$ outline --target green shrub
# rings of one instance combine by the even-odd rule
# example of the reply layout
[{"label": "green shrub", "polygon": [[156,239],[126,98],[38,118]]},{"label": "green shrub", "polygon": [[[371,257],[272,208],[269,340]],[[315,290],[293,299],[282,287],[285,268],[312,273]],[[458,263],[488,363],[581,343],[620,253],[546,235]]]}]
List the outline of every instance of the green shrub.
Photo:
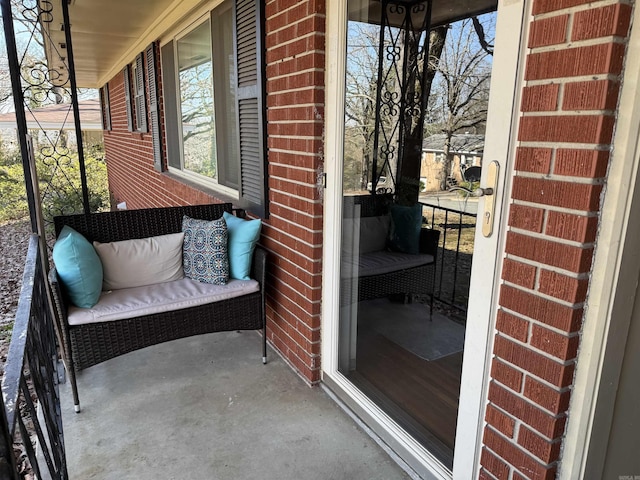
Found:
[{"label": "green shrub", "polygon": [[[462,187],[471,191],[472,192],[476,190],[476,189],[480,187],[480,182],[470,182],[462,181],[464,182],[460,182],[458,186]],[[469,195],[466,191],[458,190],[457,192],[459,196],[465,197]]]},{"label": "green shrub", "polygon": [[0,224],[27,217],[29,213],[27,204],[24,177],[21,163],[10,165],[0,166]]},{"label": "green shrub", "polygon": [[[43,215],[46,223],[50,223],[55,215],[77,213],[83,212],[83,206],[78,156],[73,154],[60,158],[40,158],[36,161],[42,205]],[[28,217],[28,209],[23,171],[21,163],[7,166],[0,166],[0,223]],[[94,212],[109,209],[109,197],[106,164],[101,158],[87,157],[85,159],[90,211]]]}]

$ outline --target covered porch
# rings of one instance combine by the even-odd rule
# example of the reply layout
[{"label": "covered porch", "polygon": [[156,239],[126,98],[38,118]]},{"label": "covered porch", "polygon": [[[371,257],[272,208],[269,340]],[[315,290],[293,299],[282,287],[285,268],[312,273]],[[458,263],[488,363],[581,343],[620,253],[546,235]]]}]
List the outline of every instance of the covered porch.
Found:
[{"label": "covered porch", "polygon": [[[69,478],[139,478],[165,476],[181,478],[186,470],[195,476],[211,476],[214,471],[221,478],[255,478],[257,472],[268,478],[407,478],[400,467],[336,406],[330,403],[323,389],[311,390],[286,367],[287,363],[312,383],[320,383],[318,282],[323,272],[316,267],[321,248],[312,247],[313,253],[300,252],[301,258],[290,258],[274,240],[276,231],[290,227],[281,225],[285,200],[281,199],[272,202],[274,214],[263,242],[274,257],[278,269],[294,268],[298,272],[302,265],[310,270],[313,279],[304,278],[313,288],[304,291],[306,304],[300,306],[300,315],[312,317],[308,324],[288,318],[291,308],[285,300],[280,304],[282,293],[271,286],[270,341],[289,357],[284,361],[272,354],[276,360],[265,367],[250,363],[251,355],[233,364],[245,351],[233,341],[252,339],[247,333],[197,337],[146,349],[97,366],[80,376],[79,384],[86,408],[80,416],[73,415],[68,384],[61,385],[59,397]],[[113,143],[117,134],[127,135],[127,142],[149,139],[139,126],[124,133],[124,111],[103,109],[104,128]],[[71,44],[67,29],[46,31],[51,45],[70,50]],[[313,205],[304,215],[313,216],[314,242],[323,235],[318,224],[320,203],[314,194],[309,200]],[[457,405],[457,388],[452,388],[447,413],[455,417]],[[78,69],[77,78],[87,85],[99,86],[100,82]],[[438,421],[447,423],[445,435],[452,446],[456,420],[444,422],[441,417]],[[90,191],[84,178],[82,185],[83,205],[87,213]],[[450,353],[461,355],[464,334],[459,334]],[[202,363],[202,355],[213,343],[216,357]],[[293,323],[310,338],[293,335],[285,320]],[[109,103],[109,90],[102,87],[102,107]],[[438,221],[446,230],[450,224],[446,211]],[[284,274],[274,268],[272,280],[280,280]],[[421,359],[426,362],[440,358],[429,353]],[[77,52],[80,66],[85,52],[81,47]],[[49,61],[61,51],[46,51]],[[115,72],[100,72],[98,80],[106,78]],[[429,223],[434,226],[436,213],[431,209]],[[446,232],[443,232],[441,250],[445,250]],[[304,346],[282,344],[290,339]],[[162,180],[170,183],[172,177],[165,173]],[[229,351],[216,352],[218,343]],[[424,307],[418,317],[426,320]],[[134,209],[142,207],[127,199]],[[71,82],[77,76],[69,70]],[[403,391],[393,401],[402,400]],[[252,446],[256,453],[246,454]],[[434,312],[434,319],[444,317]],[[396,305],[397,309],[412,308]],[[116,90],[112,82],[114,101]]]},{"label": "covered porch", "polygon": [[83,412],[75,414],[69,382],[59,386],[69,478],[96,479],[268,478],[291,479],[406,479],[411,477],[363,429],[357,419],[351,418],[332,400],[324,389],[310,389],[272,349],[269,353],[270,362],[262,366],[260,351],[260,336],[252,332],[231,332],[203,335],[174,341],[130,353],[83,371],[78,377],[78,384],[83,400]]},{"label": "covered porch", "polygon": [[[54,478],[114,476],[280,478],[402,478],[403,472],[333,403],[323,387],[329,388],[422,478],[621,478],[640,471],[635,446],[640,393],[636,380],[640,348],[638,223],[640,14],[635,1],[461,0],[118,0],[104,4],[82,0],[1,0],[6,39],[16,40],[10,8],[22,6],[24,28],[45,37],[46,62],[32,62],[9,42],[7,48],[21,149],[13,166],[24,166],[33,234],[3,387],[0,415],[0,479],[21,477],[11,443],[21,435],[38,479],[47,468]],[[68,178],[72,168],[78,181],[63,189],[73,201],[61,206],[51,182],[42,182],[53,215],[106,208],[137,209],[226,202],[264,221],[260,245],[270,256],[264,307],[272,364],[260,365],[252,333],[214,334],[160,345],[92,367],[80,379],[86,410],[68,420],[71,402],[65,384],[58,385],[55,320],[47,294],[44,228],[35,206],[39,197],[33,159]],[[395,408],[419,382],[405,376],[427,368],[407,368],[380,355],[380,331],[354,287],[352,300],[342,304],[342,258],[362,258],[365,215],[344,216],[348,195],[393,195],[393,207],[409,207],[411,231],[441,230],[429,300],[440,303],[430,320],[423,291],[395,291],[393,321],[410,308],[421,307],[420,327],[436,325],[440,312],[465,317],[464,345],[442,354],[409,350],[410,343],[387,342],[388,351],[408,350],[432,366],[464,353],[455,389],[447,389],[453,423],[433,408],[435,395],[412,394],[412,409],[456,428],[445,438],[421,437],[409,409]],[[470,180],[466,193],[483,193],[476,210],[453,196],[425,199],[427,183],[421,169],[422,138],[447,125],[450,133],[467,133],[441,116],[428,115],[429,67],[431,46],[447,46],[440,38],[462,39],[457,45],[478,47],[482,58],[491,57],[473,77],[485,85],[491,70],[495,83],[474,102],[463,101],[473,112],[487,112],[484,158],[496,168],[483,170],[480,192]],[[24,113],[36,103],[68,103],[80,139],[77,87],[100,88],[105,151],[109,182],[108,202],[94,197],[82,150],[70,155],[63,142],[35,152]],[[46,458],[37,463],[27,427],[35,414],[33,382],[48,431],[35,430]],[[439,190],[449,190],[450,142],[444,142]],[[474,17],[496,13],[495,38],[481,21],[454,14],[461,5]],[[353,219],[352,250],[343,255],[345,219]],[[386,248],[387,212],[379,211],[366,223],[382,224]],[[349,110],[346,99],[372,99]],[[467,29],[446,26],[455,19],[467,20]],[[397,37],[398,12],[408,27]],[[103,470],[77,471],[77,466],[99,465]],[[457,282],[464,277],[472,283],[464,290]],[[364,33],[376,43],[362,44]],[[208,346],[221,349],[211,358]]]},{"label": "covered porch", "polygon": [[[34,470],[21,471],[22,478],[50,478],[91,479],[226,478],[243,479],[266,478],[299,479],[396,479],[419,478],[380,440],[324,388],[310,388],[273,349],[268,348],[269,363],[262,365],[261,336],[254,331],[217,333],[185,338],[132,352],[82,371],[77,378],[84,410],[75,414],[71,387],[61,362],[50,362],[55,348],[52,320],[46,309],[36,235],[32,236],[26,260],[25,275],[9,358],[4,372],[5,406],[8,415],[10,437],[21,442]],[[30,404],[29,384],[36,384],[38,405]],[[6,470],[0,470],[0,478],[15,478]],[[24,442],[18,432],[30,435],[30,441]],[[23,362],[31,365],[31,372],[21,369]]]}]

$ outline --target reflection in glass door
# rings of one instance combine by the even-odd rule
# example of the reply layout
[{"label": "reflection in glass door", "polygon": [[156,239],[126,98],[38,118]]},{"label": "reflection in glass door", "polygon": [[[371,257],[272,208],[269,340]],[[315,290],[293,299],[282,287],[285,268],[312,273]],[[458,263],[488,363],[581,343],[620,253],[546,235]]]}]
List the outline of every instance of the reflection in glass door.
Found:
[{"label": "reflection in glass door", "polygon": [[476,201],[467,194],[478,186],[482,164],[495,23],[496,0],[456,2],[455,7],[448,1],[403,2],[348,0],[348,10],[343,187],[343,223],[340,278],[339,371],[447,467],[452,468],[465,332],[465,315],[474,238]]}]

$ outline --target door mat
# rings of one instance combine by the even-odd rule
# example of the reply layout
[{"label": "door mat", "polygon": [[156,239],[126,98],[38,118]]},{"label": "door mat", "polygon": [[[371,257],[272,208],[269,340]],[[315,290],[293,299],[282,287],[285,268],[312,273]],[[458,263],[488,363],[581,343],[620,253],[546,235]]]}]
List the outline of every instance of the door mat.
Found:
[{"label": "door mat", "polygon": [[358,303],[358,327],[364,329],[370,329],[383,336],[405,349],[425,360],[432,361],[462,351],[464,346],[465,327],[440,314],[434,312],[432,321],[429,317],[429,306],[417,303],[407,304],[392,303],[387,299],[376,299]]}]

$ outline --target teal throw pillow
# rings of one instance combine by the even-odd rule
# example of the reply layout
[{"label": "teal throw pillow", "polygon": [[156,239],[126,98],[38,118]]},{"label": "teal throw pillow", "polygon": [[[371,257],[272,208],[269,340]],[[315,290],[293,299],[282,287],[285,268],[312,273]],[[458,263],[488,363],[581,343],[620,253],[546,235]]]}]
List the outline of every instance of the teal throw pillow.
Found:
[{"label": "teal throw pillow", "polygon": [[391,216],[392,222],[390,233],[390,247],[392,250],[411,254],[419,254],[419,248],[420,232],[422,224],[422,207],[419,203],[412,206],[393,205],[391,208]]},{"label": "teal throw pillow", "polygon": [[103,268],[99,257],[94,248],[85,237],[70,227],[64,226],[53,248],[53,260],[59,277],[72,303],[81,308],[92,308],[98,301],[102,290],[103,274]]},{"label": "teal throw pillow", "polygon": [[253,254],[255,247],[260,235],[261,223],[261,219],[249,220],[245,220],[237,217],[225,211],[223,217],[227,224],[229,235],[229,240],[228,247],[229,253],[230,275],[231,278],[243,280],[249,280]]},{"label": "teal throw pillow", "polygon": [[225,220],[222,218],[212,221],[193,219],[184,215],[181,229],[184,233],[183,248],[183,268],[185,277],[204,283],[223,285],[228,282],[229,274],[229,266],[227,245],[228,241],[228,232]]}]

